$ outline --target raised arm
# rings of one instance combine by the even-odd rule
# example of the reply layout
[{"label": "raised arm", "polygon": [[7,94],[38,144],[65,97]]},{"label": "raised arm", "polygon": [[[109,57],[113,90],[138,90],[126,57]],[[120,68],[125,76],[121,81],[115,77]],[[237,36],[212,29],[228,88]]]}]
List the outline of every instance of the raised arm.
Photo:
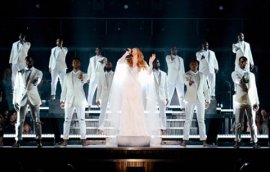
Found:
[{"label": "raised arm", "polygon": [[232,44],[232,52],[235,53],[240,49],[237,43],[236,44]]},{"label": "raised arm", "polygon": [[156,54],[152,54],[149,59],[149,63],[148,72],[151,74],[153,70],[153,63],[156,58]]},{"label": "raised arm", "polygon": [[126,62],[126,58],[131,54],[131,50],[129,47],[127,50],[118,61],[117,63],[125,63]]}]

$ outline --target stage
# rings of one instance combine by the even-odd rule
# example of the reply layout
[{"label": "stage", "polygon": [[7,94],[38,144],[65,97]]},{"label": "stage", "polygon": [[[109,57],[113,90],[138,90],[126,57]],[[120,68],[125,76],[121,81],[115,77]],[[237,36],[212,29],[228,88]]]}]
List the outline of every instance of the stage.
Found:
[{"label": "stage", "polygon": [[22,146],[19,148],[13,148],[10,146],[3,146],[0,150],[2,168],[5,167],[11,171],[53,171],[57,170],[66,171],[103,171],[122,172],[126,171],[155,172],[163,172],[184,171],[182,170],[193,171],[197,170],[204,171],[217,171],[221,172],[242,171],[258,171],[263,169],[269,160],[270,148],[266,146],[263,146],[259,149],[254,149],[248,145],[242,145],[239,149],[235,149],[232,145],[222,146],[215,146],[211,145],[207,148],[203,148],[202,145],[197,145],[191,144],[184,148],[179,145],[162,145],[155,147],[109,147],[90,140],[88,140],[89,145],[84,147],[78,144],[70,144],[66,147],[52,146],[48,146],[44,145],[43,148],[36,148],[35,144],[28,146]]},{"label": "stage", "polygon": [[[56,113],[58,118],[63,118],[63,113],[59,107],[51,103],[49,107],[45,106],[41,107],[41,119],[44,123],[42,138],[43,148],[37,148],[35,141],[35,134],[23,134],[23,141],[20,148],[12,148],[15,138],[15,134],[4,134],[4,145],[0,149],[1,165],[11,171],[29,172],[30,171],[49,172],[58,170],[61,171],[95,171],[118,172],[130,172],[134,171],[141,172],[176,172],[185,170],[188,171],[211,171],[226,172],[253,171],[263,169],[268,162],[268,158],[270,154],[270,147],[268,147],[268,135],[258,135],[259,144],[261,145],[261,149],[253,149],[250,144],[250,134],[246,133],[242,135],[242,140],[240,150],[233,147],[235,135],[230,132],[232,121],[232,109],[222,109],[218,107],[214,111],[214,113],[206,114],[207,140],[209,147],[204,149],[199,139],[198,128],[194,117],[191,130],[190,140],[186,148],[179,146],[183,136],[184,112],[179,110],[177,106],[172,106],[166,111],[168,128],[165,134],[161,136],[161,145],[153,147],[112,147],[106,145],[107,135],[97,134],[98,117],[100,112],[98,108],[86,112],[87,136],[86,135],[88,146],[83,147],[80,143],[80,139],[78,121],[75,116],[72,123],[68,145],[67,147],[54,146],[55,136],[50,123]],[[62,127],[62,122],[58,126]]]}]

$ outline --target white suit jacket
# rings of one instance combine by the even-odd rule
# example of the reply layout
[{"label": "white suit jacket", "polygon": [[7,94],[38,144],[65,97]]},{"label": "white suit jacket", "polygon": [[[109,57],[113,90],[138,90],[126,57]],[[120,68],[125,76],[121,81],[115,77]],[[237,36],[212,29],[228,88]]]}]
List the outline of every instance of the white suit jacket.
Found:
[{"label": "white suit jacket", "polygon": [[99,78],[99,76],[104,74],[104,67],[106,63],[105,61],[103,64],[98,61],[100,61],[104,59],[105,59],[106,62],[107,58],[105,57],[99,56],[99,59],[98,56],[94,56],[89,59],[89,63],[87,71],[87,74],[91,83],[93,81],[97,78]]},{"label": "white suit jacket", "polygon": [[[215,73],[215,69],[218,70],[219,68],[215,53],[214,51],[210,50],[208,50],[208,53],[204,50],[199,50],[201,51],[196,52],[196,56],[198,61],[200,62],[199,65],[199,71],[203,73],[209,73],[207,72],[214,73]],[[202,60],[202,55],[206,56],[204,54],[209,54],[203,59]]]},{"label": "white suit jacket", "polygon": [[101,101],[105,98],[108,98],[110,91],[110,89],[111,87],[114,74],[114,72],[112,71],[108,72],[105,72],[103,76],[100,79],[98,83],[97,90],[96,101]]},{"label": "white suit jacket", "polygon": [[164,71],[160,70],[159,71],[159,76],[156,75],[157,72],[154,68],[153,70],[155,81],[155,86],[157,94],[157,97],[158,95],[159,99],[164,100],[168,99],[167,81],[167,75]]},{"label": "white suit jacket", "polygon": [[[40,82],[42,79],[43,73],[39,70],[33,67],[30,69],[32,70],[29,78],[28,82],[26,82],[28,74],[27,68],[25,68],[17,72],[14,84],[13,100],[13,104],[17,103],[21,106],[25,105],[27,98],[26,100],[27,96],[29,100],[32,105],[41,105],[41,100],[38,92],[38,88],[37,87]],[[33,83],[32,83],[34,79],[37,79],[37,85],[33,85]]]},{"label": "white suit jacket", "polygon": [[[254,65],[253,57],[251,52],[250,45],[250,44],[244,41],[243,40],[244,45],[242,46],[240,46],[240,42],[237,43],[232,45],[232,49],[233,53],[236,53],[235,64],[237,67],[239,64],[239,59],[241,56],[245,56],[246,57],[248,61],[247,62],[248,65],[246,66],[248,70],[250,66],[250,65]],[[241,48],[240,49],[236,51],[237,47]]]},{"label": "white suit jacket", "polygon": [[57,47],[55,47],[51,49],[51,53],[49,63],[49,68],[52,70],[56,68],[62,69],[64,69],[62,70],[67,69],[66,61],[64,60],[66,60],[66,56],[68,52],[68,49],[66,47],[62,47],[62,48],[55,46]]},{"label": "white suit jacket", "polygon": [[77,74],[78,74],[82,73],[83,77],[82,82],[77,76],[75,81],[72,81],[72,71],[66,74],[64,78],[64,82],[61,94],[60,102],[63,101],[65,102],[65,106],[68,108],[72,106],[77,106],[86,107],[88,104],[86,99],[85,94],[83,87],[83,86],[87,81],[88,77],[87,74],[79,70]]},{"label": "white suit jacket", "polygon": [[9,63],[16,64],[20,63],[21,64],[25,64],[25,58],[28,54],[28,52],[30,48],[31,44],[30,42],[25,42],[23,45],[19,43],[21,42],[19,41],[13,43],[10,56]]},{"label": "white suit jacket", "polygon": [[[186,89],[185,100],[188,102],[195,102],[198,100],[202,103],[209,102],[210,104],[210,99],[208,87],[206,80],[206,78],[204,74],[200,72],[194,73],[194,72],[190,70],[191,71],[186,72],[185,79],[185,83],[187,90]],[[199,84],[195,83],[193,83],[190,87],[189,82],[190,77],[191,77],[195,75],[199,75]]]},{"label": "white suit jacket", "polygon": [[[168,73],[167,73],[168,78],[167,78],[169,83],[173,82],[177,82],[175,81],[180,80],[180,82],[184,82],[185,71],[183,58],[178,56],[176,56],[176,57],[172,62],[171,57],[171,55],[167,55],[166,57],[166,61],[168,69]],[[175,63],[177,61],[179,63],[179,67],[177,69]]]},{"label": "white suit jacket", "polygon": [[[251,72],[245,71],[241,69],[234,71],[231,75],[233,81],[236,87],[236,92],[233,99],[235,105],[243,104],[243,99],[247,100],[249,104],[253,106],[254,105],[256,104],[259,105],[259,99],[258,97],[256,84],[255,75]],[[248,92],[244,92],[241,87],[240,85],[240,81],[242,78],[245,72],[247,72],[249,77],[249,83],[246,84],[248,89]]]}]

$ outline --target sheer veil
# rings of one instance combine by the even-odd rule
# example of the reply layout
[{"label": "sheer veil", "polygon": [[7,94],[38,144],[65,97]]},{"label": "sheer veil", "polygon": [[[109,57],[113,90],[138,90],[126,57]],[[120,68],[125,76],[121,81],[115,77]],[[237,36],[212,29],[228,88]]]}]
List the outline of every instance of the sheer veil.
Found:
[{"label": "sheer veil", "polygon": [[[107,145],[117,145],[117,139],[116,139],[119,134],[121,115],[125,115],[121,113],[123,103],[123,90],[126,90],[123,85],[126,80],[130,75],[129,67],[126,62],[122,61],[126,59],[119,59],[117,63],[108,101],[107,110],[105,115],[105,119],[104,128],[101,128],[106,135],[108,136],[107,141]],[[148,134],[151,138],[150,145],[160,145],[161,140],[160,133],[160,122],[159,115],[157,109],[156,92],[154,78],[153,74],[152,69],[148,68],[147,69],[141,70],[138,75],[139,82],[141,86],[142,90],[142,102],[144,105],[144,112],[145,124],[137,124],[140,125],[145,125]],[[137,94],[136,92],[132,94]]]}]

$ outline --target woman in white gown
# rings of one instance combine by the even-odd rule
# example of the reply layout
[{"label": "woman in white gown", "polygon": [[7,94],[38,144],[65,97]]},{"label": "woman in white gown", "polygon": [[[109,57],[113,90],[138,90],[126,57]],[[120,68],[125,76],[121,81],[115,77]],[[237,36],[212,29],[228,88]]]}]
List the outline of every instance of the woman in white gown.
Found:
[{"label": "woman in white gown", "polygon": [[156,113],[156,101],[154,85],[154,79],[152,71],[152,64],[155,58],[153,54],[149,60],[150,68],[145,61],[142,52],[137,48],[132,49],[128,49],[122,57],[118,60],[110,93],[108,106],[107,108],[106,121],[103,129],[104,133],[110,136],[107,140],[108,145],[140,146],[160,144],[160,123],[158,113]]}]

